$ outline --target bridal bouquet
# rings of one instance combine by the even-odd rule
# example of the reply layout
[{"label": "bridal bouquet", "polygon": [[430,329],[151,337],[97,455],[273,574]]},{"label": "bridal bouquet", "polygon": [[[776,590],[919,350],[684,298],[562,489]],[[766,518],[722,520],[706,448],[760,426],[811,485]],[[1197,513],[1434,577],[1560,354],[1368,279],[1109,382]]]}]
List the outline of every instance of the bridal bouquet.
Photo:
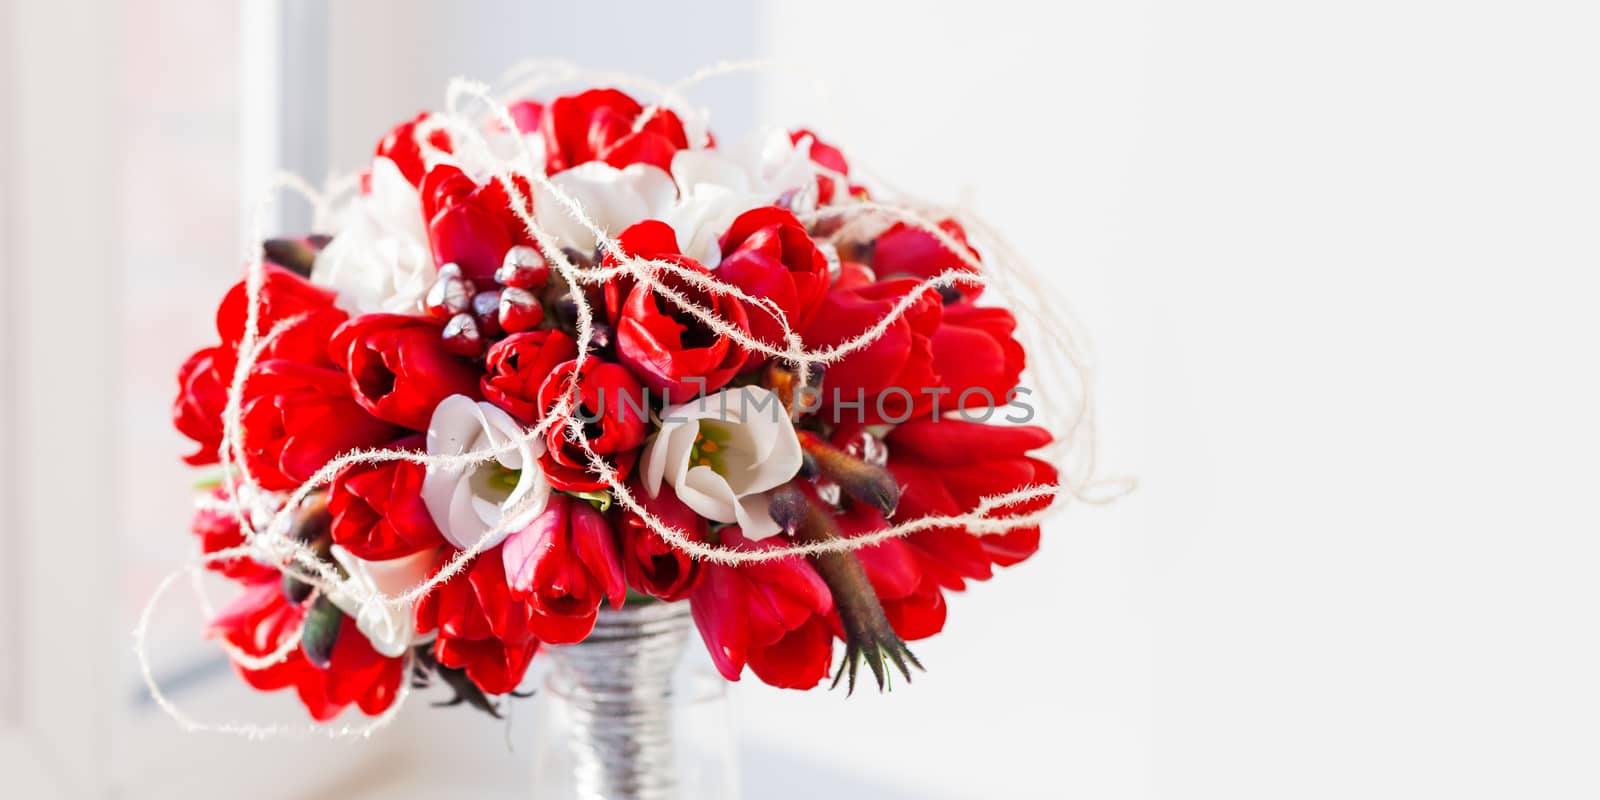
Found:
[{"label": "bridal bouquet", "polygon": [[221,464],[222,477],[206,486],[193,522],[209,567],[238,583],[239,593],[208,625],[251,687],[266,691],[292,687],[315,720],[330,720],[352,704],[371,716],[389,709],[414,681],[444,681],[462,699],[492,712],[495,697],[515,692],[540,647],[584,641],[603,606],[686,600],[716,668],[730,681],[748,671],[770,685],[805,690],[868,666],[878,685],[920,666],[905,644],[942,630],[947,595],[1028,557],[1039,547],[1038,519],[1057,491],[1057,469],[1033,453],[1051,442],[1018,386],[1025,359],[1012,312],[986,303],[981,257],[957,220],[894,212],[853,176],[842,152],[807,130],[767,132],[740,146],[725,145],[695,115],[600,88],[543,102],[518,101],[465,124],[461,114],[423,114],[384,135],[357,186],[329,218],[331,233],[271,240],[216,310],[217,341],[181,366],[174,425],[197,445],[189,464]]}]

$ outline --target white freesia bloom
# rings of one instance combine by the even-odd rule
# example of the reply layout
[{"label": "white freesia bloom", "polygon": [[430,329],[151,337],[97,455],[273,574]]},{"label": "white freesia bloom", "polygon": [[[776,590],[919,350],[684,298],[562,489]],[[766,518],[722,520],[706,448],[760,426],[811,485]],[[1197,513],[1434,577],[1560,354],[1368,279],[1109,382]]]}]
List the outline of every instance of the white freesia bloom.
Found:
[{"label": "white freesia bloom", "polygon": [[764,388],[750,386],[717,392],[665,411],[660,430],[646,446],[642,458],[644,487],[651,497],[658,496],[663,482],[669,483],[680,500],[703,517],[717,522],[738,523],[747,539],[760,540],[778,533],[781,527],[770,518],[768,501],[763,493],[784,484],[796,475],[802,462],[801,448],[789,417],[776,395]]},{"label": "white freesia bloom", "polygon": [[410,185],[390,158],[378,157],[372,163],[369,191],[352,199],[342,227],[316,258],[310,277],[312,282],[336,290],[338,306],[353,314],[381,312],[418,313],[422,299],[438,275],[432,256],[418,191]]},{"label": "white freesia bloom", "polygon": [[787,192],[796,191],[792,206],[798,212],[813,210],[816,204],[816,176],[818,167],[809,158],[809,139],[802,140],[802,146],[796,146],[782,129],[769,128],[734,147],[702,150],[682,150],[675,154],[671,167],[673,177],[683,195],[689,195],[699,184],[711,185],[752,196],[751,208],[774,203]]},{"label": "white freesia bloom", "polygon": [[[463,467],[427,467],[422,488],[423,501],[445,539],[463,550],[475,545],[492,528],[502,529],[484,544],[485,549],[495,546],[543,512],[552,490],[538,462],[546,447],[537,436],[489,460]],[[432,414],[426,438],[428,455],[455,455],[492,449],[523,437],[526,431],[507,413],[488,402],[476,402],[464,395],[453,395],[440,402]],[[518,515],[502,526],[506,514],[514,510]]]},{"label": "white freesia bloom", "polygon": [[531,168],[542,173],[545,163],[545,145],[542,135],[536,131],[528,133],[508,130],[500,126],[497,121],[484,132],[486,152],[481,152],[474,148],[458,154],[462,169],[480,183],[492,180],[496,167],[504,162],[521,160],[525,156],[531,160]]},{"label": "white freesia bloom", "polygon": [[[551,176],[550,181],[582,205],[584,212],[610,236],[616,237],[633,224],[648,219],[662,220],[674,228],[680,251],[711,269],[721,261],[720,238],[736,218],[745,211],[774,203],[785,193],[796,189],[795,210],[804,211],[815,206],[815,170],[806,147],[795,147],[781,130],[772,129],[734,149],[680,150],[673,158],[671,174],[652,165],[636,164],[619,169],[598,161],[585,163]],[[561,245],[589,254],[598,244],[594,234],[575,220],[565,206],[548,191],[536,188],[535,214],[539,224],[554,235]]]},{"label": "white freesia bloom", "polygon": [[[580,204],[584,213],[610,236],[614,237],[636,222],[659,217],[675,202],[676,189],[671,177],[666,171],[649,164],[635,164],[619,169],[598,161],[584,163],[551,176],[550,181]],[[561,246],[573,248],[585,254],[592,253],[598,243],[594,233],[574,219],[568,208],[542,187],[536,187],[535,215],[537,223],[555,237]]]},{"label": "white freesia bloom", "polygon": [[658,217],[674,229],[680,251],[708,268],[716,268],[722,257],[720,239],[741,213],[766,204],[758,197],[750,193],[710,183],[698,183],[683,194],[678,202]]},{"label": "white freesia bloom", "polygon": [[436,550],[428,550],[397,559],[372,562],[358,558],[340,545],[330,547],[331,555],[349,576],[347,582],[329,593],[328,599],[354,620],[376,651],[387,657],[401,657],[415,640],[413,617],[414,603],[396,605],[385,602],[382,596],[395,597],[417,586],[428,577],[436,556]]}]

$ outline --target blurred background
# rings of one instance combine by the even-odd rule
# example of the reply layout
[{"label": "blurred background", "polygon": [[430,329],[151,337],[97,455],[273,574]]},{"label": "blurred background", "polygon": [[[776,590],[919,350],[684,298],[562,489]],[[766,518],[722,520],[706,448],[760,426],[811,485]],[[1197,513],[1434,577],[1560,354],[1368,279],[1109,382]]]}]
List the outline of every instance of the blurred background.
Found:
[{"label": "blurred background", "polygon": [[[1592,797],[1600,794],[1597,618],[1600,289],[1600,58],[1597,8],[1585,2],[1012,2],[423,2],[419,0],[8,0],[0,17],[0,264],[0,781],[48,797],[518,797],[529,786],[531,714],[519,705],[507,724],[418,702],[370,742],[254,741],[182,733],[144,694],[128,634],[158,581],[193,555],[185,442],[167,423],[177,365],[210,338],[214,303],[239,274],[244,222],[268,175],[285,167],[313,178],[359,167],[391,124],[441,103],[450,77],[490,81],[524,58],[559,58],[670,82],[714,61],[769,57],[789,69],[716,79],[690,92],[729,141],[763,123],[810,126],[873,172],[939,202],[970,202],[1050,275],[1061,301],[1095,337],[1103,473],[1138,476],[1141,489],[1110,508],[1069,507],[1033,559],[953,599],[946,631],[916,650],[930,670],[886,696],[778,692],[749,680],[734,689],[734,722],[744,797]],[[181,585],[151,622],[155,675],[189,714],[206,721],[295,719],[293,699],[249,693],[199,634],[202,615]],[[276,224],[304,224],[305,210],[285,205]]]}]

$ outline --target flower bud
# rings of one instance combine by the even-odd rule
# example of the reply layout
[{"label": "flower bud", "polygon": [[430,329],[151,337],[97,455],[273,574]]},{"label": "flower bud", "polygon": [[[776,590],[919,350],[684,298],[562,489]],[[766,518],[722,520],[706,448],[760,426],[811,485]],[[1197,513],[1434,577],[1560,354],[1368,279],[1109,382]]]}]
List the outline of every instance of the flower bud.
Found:
[{"label": "flower bud", "polygon": [[803,451],[813,459],[820,474],[836,484],[853,499],[878,510],[886,517],[891,516],[898,503],[900,489],[893,476],[884,468],[866,463],[833,446],[809,431],[798,431],[798,435]]},{"label": "flower bud", "polygon": [[[310,597],[316,587],[312,584],[303,580],[286,570],[282,574],[281,591],[285,599],[293,605],[301,605]],[[319,561],[333,563],[330,555],[332,543],[331,536],[324,536],[310,545]]]},{"label": "flower bud", "polygon": [[312,543],[326,538],[330,530],[331,518],[327,504],[327,492],[315,492],[307,497],[294,514],[290,524],[289,536],[296,541],[303,543]]},{"label": "flower bud", "polygon": [[449,352],[462,357],[473,358],[483,353],[484,341],[477,324],[472,314],[463,312],[452,317],[441,334],[441,339]]},{"label": "flower bud", "polygon": [[461,275],[459,267],[453,264],[447,264],[439,269],[439,276],[424,298],[424,305],[427,312],[437,318],[446,319],[470,310],[473,293],[473,285]]},{"label": "flower bud", "polygon": [[499,292],[499,302],[497,310],[497,320],[501,329],[507,333],[514,333],[530,331],[539,327],[544,317],[543,308],[533,294],[525,288],[509,287]]},{"label": "flower bud", "polygon": [[303,623],[301,645],[301,649],[310,663],[320,669],[326,669],[330,665],[334,647],[337,641],[344,619],[342,611],[325,595],[320,595],[313,604]]},{"label": "flower bud", "polygon": [[309,240],[286,238],[267,239],[263,244],[263,253],[266,260],[283,267],[303,277],[309,277],[319,249]]},{"label": "flower bud", "polygon": [[473,295],[471,310],[479,331],[482,336],[489,338],[497,338],[503,333],[499,321],[499,310],[501,298],[501,290],[486,290]]},{"label": "flower bud", "polygon": [[613,347],[615,340],[615,328],[610,324],[595,319],[591,327],[590,352],[598,354],[606,353]]},{"label": "flower bud", "polygon": [[294,605],[303,604],[315,588],[312,584],[306,583],[288,572],[283,572],[281,590],[284,597],[288,602]]},{"label": "flower bud", "polygon": [[802,490],[795,483],[790,482],[771,490],[767,496],[769,503],[769,515],[780,527],[785,535],[792,536],[803,522],[806,514],[806,499]]},{"label": "flower bud", "polygon": [[[856,554],[848,550],[819,553],[811,559],[833,596],[837,613],[844,629],[846,653],[832,684],[836,687],[840,679],[848,675],[847,692],[852,693],[860,661],[865,660],[880,690],[887,686],[888,662],[892,663],[906,680],[910,682],[910,666],[923,668],[889,622],[877,594]],[[821,542],[839,538],[843,535],[828,509],[818,501],[808,499],[804,520],[797,533],[796,539],[806,542]]]},{"label": "flower bud", "polygon": [[495,273],[495,280],[503,286],[527,290],[535,289],[544,286],[548,278],[549,268],[543,256],[534,248],[522,245],[511,248],[507,251],[502,265]]}]

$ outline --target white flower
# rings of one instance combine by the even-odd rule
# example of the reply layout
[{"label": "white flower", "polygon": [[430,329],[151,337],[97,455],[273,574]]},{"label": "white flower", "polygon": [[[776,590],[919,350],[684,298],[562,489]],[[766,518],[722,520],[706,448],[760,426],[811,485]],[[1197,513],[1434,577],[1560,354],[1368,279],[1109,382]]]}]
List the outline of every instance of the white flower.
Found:
[{"label": "white flower", "polygon": [[429,576],[437,550],[428,550],[397,559],[372,562],[360,559],[341,546],[335,545],[330,548],[331,555],[349,576],[346,582],[329,593],[328,599],[354,620],[376,651],[387,657],[401,657],[415,639],[413,620],[414,603],[392,604],[385,602],[382,596],[395,597],[417,586]]},{"label": "white flower", "polygon": [[720,239],[741,213],[765,205],[756,195],[709,183],[699,183],[683,194],[678,202],[658,217],[673,227],[680,251],[708,268],[716,268],[722,257]]},{"label": "white flower", "polygon": [[[584,213],[613,239],[636,222],[658,217],[673,205],[677,191],[670,175],[660,168],[647,164],[632,164],[622,170],[595,160],[550,176],[550,181],[580,204]],[[561,246],[573,248],[585,254],[592,253],[598,243],[594,233],[575,220],[567,207],[541,186],[536,188],[535,217],[540,226],[553,235]]]},{"label": "white flower", "polygon": [[[546,447],[537,437],[489,460],[462,467],[427,467],[422,488],[423,501],[445,539],[462,550],[475,545],[491,528],[501,530],[484,544],[484,549],[495,546],[543,512],[552,490],[538,462]],[[526,431],[504,411],[487,402],[476,402],[463,395],[453,395],[441,401],[432,414],[426,438],[428,455],[457,455],[488,450],[523,437]],[[516,513],[515,519],[505,520],[506,513]]]},{"label": "white flower", "polygon": [[793,192],[788,206],[801,214],[815,208],[817,167],[809,158],[809,139],[803,147],[796,147],[784,131],[768,128],[759,135],[728,149],[681,150],[675,154],[670,168],[679,192],[679,201],[659,217],[674,227],[682,251],[711,269],[721,261],[720,239],[739,215],[751,209],[774,204],[787,193]]},{"label": "white flower", "polygon": [[542,173],[545,165],[545,145],[542,135],[536,131],[525,133],[509,130],[492,121],[483,132],[487,151],[464,148],[458,155],[463,171],[480,183],[491,180],[497,166],[510,162],[521,167],[524,155],[529,159],[532,169]]},{"label": "white flower", "polygon": [[[795,147],[781,130],[771,130],[733,150],[680,150],[673,158],[671,175],[653,165],[633,164],[621,170],[599,161],[585,163],[551,176],[549,180],[580,204],[585,214],[613,238],[635,223],[652,218],[665,222],[674,228],[680,251],[711,269],[721,261],[720,239],[740,213],[776,202],[786,192],[796,189],[795,210],[803,211],[815,206],[815,165],[809,160],[808,149]],[[563,245],[587,254],[596,248],[596,236],[574,219],[566,207],[542,187],[535,203],[537,221]]]},{"label": "white flower", "polygon": [[336,290],[338,306],[353,314],[381,312],[414,313],[420,311],[423,298],[437,276],[418,192],[409,184],[391,159],[380,157],[373,160],[369,191],[354,198],[347,212],[344,225],[317,257],[310,276],[312,282]]},{"label": "white flower", "polygon": [[670,483],[678,499],[702,516],[717,522],[738,523],[747,539],[758,540],[775,535],[781,528],[769,515],[767,498],[762,494],[785,483],[797,474],[802,460],[801,448],[787,413],[775,395],[764,388],[751,386],[724,390],[665,411],[660,430],[646,446],[642,457],[644,487],[651,497],[658,496],[663,481]]},{"label": "white flower", "polygon": [[809,139],[802,140],[802,146],[796,146],[785,131],[768,127],[755,136],[733,147],[701,150],[680,150],[674,156],[671,166],[672,175],[683,195],[688,196],[699,185],[717,186],[752,197],[750,207],[772,204],[788,191],[798,192],[791,204],[795,211],[804,212],[815,208],[817,166],[809,158]]}]

